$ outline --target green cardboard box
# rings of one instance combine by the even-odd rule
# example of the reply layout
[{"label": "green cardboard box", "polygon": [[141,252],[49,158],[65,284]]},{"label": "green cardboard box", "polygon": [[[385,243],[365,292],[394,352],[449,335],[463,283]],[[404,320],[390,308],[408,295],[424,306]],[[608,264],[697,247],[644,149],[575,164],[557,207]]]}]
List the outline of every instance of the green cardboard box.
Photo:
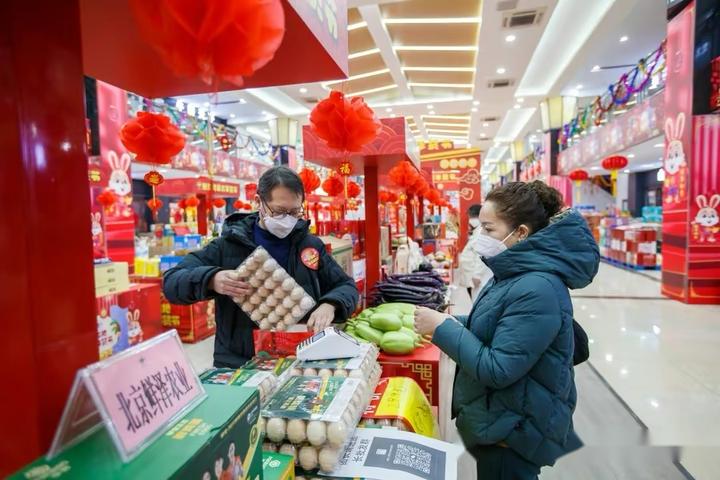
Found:
[{"label": "green cardboard box", "polygon": [[260,407],[257,389],[240,387],[229,389],[221,385],[204,385],[209,397],[182,418],[173,424],[169,430],[129,463],[122,462],[106,429],[100,429],[51,460],[40,458],[12,476],[11,479],[104,479],[172,479],[223,480],[262,480],[262,456],[258,426]]},{"label": "green cardboard box", "polygon": [[262,456],[263,462],[263,480],[295,480],[295,471],[294,458],[293,456],[270,452],[263,452]]}]

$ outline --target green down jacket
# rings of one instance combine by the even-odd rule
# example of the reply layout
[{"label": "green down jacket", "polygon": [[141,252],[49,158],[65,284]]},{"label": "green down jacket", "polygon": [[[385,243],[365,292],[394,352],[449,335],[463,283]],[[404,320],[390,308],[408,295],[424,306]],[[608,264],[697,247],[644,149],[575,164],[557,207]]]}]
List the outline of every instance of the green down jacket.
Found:
[{"label": "green down jacket", "polygon": [[599,265],[598,248],[583,218],[576,211],[568,211],[554,218],[550,225],[495,257],[484,260],[494,274],[494,278],[479,295],[468,317],[448,318],[436,329],[432,341],[454,360],[458,365],[453,390],[452,413],[463,441],[468,449],[481,445],[491,445],[503,442],[527,460],[539,466],[552,465],[561,456],[581,447],[582,443],[573,430],[572,416],[576,403],[573,363],[573,309],[568,290],[587,286],[597,273]]}]

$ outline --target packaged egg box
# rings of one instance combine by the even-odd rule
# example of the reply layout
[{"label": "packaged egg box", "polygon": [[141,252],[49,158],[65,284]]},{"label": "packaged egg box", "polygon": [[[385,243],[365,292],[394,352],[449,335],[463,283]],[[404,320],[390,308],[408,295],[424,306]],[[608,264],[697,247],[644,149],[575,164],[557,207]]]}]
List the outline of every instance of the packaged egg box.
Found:
[{"label": "packaged egg box", "polygon": [[331,376],[357,378],[367,379],[377,364],[377,359],[379,355],[379,350],[373,343],[364,343],[360,345],[361,353],[358,357],[338,359],[314,360],[298,361],[292,371],[292,375],[298,376],[302,375],[307,376],[320,376],[324,378]]},{"label": "packaged egg box", "polygon": [[236,270],[239,279],[250,284],[251,294],[233,299],[248,316],[263,330],[285,331],[288,326],[294,325],[306,316],[316,305],[315,301],[270,255],[263,247],[257,247],[253,252]]},{"label": "packaged egg box", "polygon": [[291,375],[298,361],[296,357],[292,356],[272,356],[264,353],[260,353],[244,364],[242,368],[246,370],[256,370],[268,372],[275,376],[280,384],[284,384]]},{"label": "packaged egg box", "polygon": [[346,442],[351,436],[368,404],[381,375],[381,367],[377,363],[366,379],[338,377],[297,376],[290,379],[275,395],[269,404],[263,409],[260,424],[261,431],[267,436],[262,450],[277,452],[294,456],[298,467],[306,471],[313,471],[319,469],[324,472],[333,471]]},{"label": "packaged egg box", "polygon": [[259,390],[260,400],[261,404],[265,404],[276,390],[280,384],[278,378],[268,371],[225,368],[213,368],[206,371],[200,375],[200,379],[203,384],[217,384],[250,387],[254,387]]}]

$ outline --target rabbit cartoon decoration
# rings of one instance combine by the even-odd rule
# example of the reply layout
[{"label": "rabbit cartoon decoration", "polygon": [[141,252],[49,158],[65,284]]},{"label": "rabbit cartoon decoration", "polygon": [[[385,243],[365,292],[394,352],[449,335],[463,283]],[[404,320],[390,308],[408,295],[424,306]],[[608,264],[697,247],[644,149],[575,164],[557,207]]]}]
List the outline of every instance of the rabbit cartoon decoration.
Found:
[{"label": "rabbit cartoon decoration", "polygon": [[108,187],[121,197],[129,195],[132,191],[130,178],[128,174],[131,162],[131,156],[127,153],[123,153],[119,158],[116,152],[110,151],[108,154],[108,162],[112,169],[112,171],[108,183]]},{"label": "rabbit cartoon decoration", "polygon": [[664,167],[666,175],[665,180],[665,202],[673,204],[685,200],[687,175],[687,164],[682,139],[685,126],[685,113],[679,113],[675,121],[671,118],[667,118],[665,124],[665,132],[667,144],[665,154]]},{"label": "rabbit cartoon decoration", "polygon": [[129,310],[127,314],[128,324],[128,338],[130,346],[140,343],[143,339],[143,333],[140,322],[140,311],[141,310],[137,309],[131,312]]},{"label": "rabbit cartoon decoration", "polygon": [[90,214],[91,218],[91,230],[93,246],[93,254],[95,259],[105,257],[104,244],[103,237],[102,216],[101,212],[93,212]]},{"label": "rabbit cartoon decoration", "polygon": [[696,238],[701,242],[716,243],[717,239],[716,237],[720,230],[720,217],[717,208],[720,203],[720,194],[716,194],[711,197],[709,201],[705,195],[700,195],[695,199],[699,209],[693,222],[694,225],[699,231]]}]

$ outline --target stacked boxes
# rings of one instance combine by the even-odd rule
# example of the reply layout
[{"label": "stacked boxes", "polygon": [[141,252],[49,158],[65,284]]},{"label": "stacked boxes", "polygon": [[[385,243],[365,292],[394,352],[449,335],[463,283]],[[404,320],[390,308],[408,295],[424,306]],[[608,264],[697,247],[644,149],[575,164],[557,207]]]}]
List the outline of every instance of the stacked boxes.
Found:
[{"label": "stacked boxes", "polygon": [[609,247],[601,248],[601,255],[609,260],[627,265],[632,267],[649,268],[655,268],[657,265],[658,250],[657,243],[658,233],[660,226],[656,224],[634,224],[615,226],[610,228],[609,243]]},{"label": "stacked boxes", "polygon": [[94,268],[95,292],[96,297],[117,293],[128,289],[130,283],[128,274],[129,272],[128,263],[122,262],[112,262],[110,263],[96,264]]}]

